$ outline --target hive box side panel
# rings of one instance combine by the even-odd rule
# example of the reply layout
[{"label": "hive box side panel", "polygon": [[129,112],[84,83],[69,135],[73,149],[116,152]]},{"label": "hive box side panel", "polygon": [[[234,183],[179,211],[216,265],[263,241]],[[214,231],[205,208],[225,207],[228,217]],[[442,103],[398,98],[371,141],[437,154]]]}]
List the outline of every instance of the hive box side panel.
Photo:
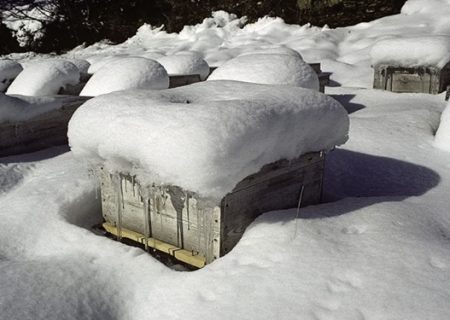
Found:
[{"label": "hive box side panel", "polygon": [[303,186],[303,192],[300,206],[304,206],[319,203],[321,198],[322,186],[324,167],[324,155],[320,153],[316,153],[303,156],[296,160],[291,162],[285,161],[278,162],[265,167],[257,174],[250,176],[236,186],[233,192],[227,195],[222,201],[223,221],[223,230],[221,246],[221,255],[225,254],[233,248],[242,236],[246,228],[256,217],[265,212],[285,209],[297,207],[299,203],[301,191]]},{"label": "hive box side panel", "polygon": [[204,256],[208,263],[219,256],[219,245],[215,245],[220,242],[220,208],[211,204],[193,193],[188,192],[178,187],[161,185],[153,186],[143,189],[130,175],[111,174],[100,168],[103,218],[114,226],[119,225],[119,208],[120,210],[120,223],[122,228],[128,229]]}]

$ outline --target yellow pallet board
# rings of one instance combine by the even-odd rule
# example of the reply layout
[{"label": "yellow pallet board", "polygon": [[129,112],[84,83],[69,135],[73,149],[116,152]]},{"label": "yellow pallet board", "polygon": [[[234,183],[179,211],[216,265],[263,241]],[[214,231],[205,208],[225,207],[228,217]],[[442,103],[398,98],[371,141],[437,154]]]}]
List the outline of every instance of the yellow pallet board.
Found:
[{"label": "yellow pallet board", "polygon": [[[174,257],[178,260],[193,266],[200,268],[204,267],[206,263],[206,258],[200,255],[194,253],[190,251],[179,248],[175,246],[158,240],[150,237],[147,240],[148,246],[153,248],[159,251],[169,254]],[[136,232],[123,228],[121,228],[121,237],[140,243],[145,245],[146,241],[146,238],[143,234]],[[103,228],[109,233],[118,236],[118,231],[116,227],[106,221],[104,224],[103,222]]]}]

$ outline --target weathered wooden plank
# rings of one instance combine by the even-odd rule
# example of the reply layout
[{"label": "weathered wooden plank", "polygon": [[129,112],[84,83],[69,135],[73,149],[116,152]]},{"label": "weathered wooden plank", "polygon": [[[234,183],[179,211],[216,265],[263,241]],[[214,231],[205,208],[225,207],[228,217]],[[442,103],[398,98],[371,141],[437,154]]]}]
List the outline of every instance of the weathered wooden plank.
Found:
[{"label": "weathered wooden plank", "polygon": [[62,96],[56,98],[62,100],[63,104],[61,108],[44,113],[27,121],[23,121],[14,123],[6,123],[0,124],[0,156],[5,156],[22,153],[35,151],[53,146],[62,145],[67,144],[67,129],[68,123],[73,114],[79,106],[89,99],[88,97],[82,97]]},{"label": "weathered wooden plank", "polygon": [[409,68],[396,66],[382,65],[375,66],[373,88],[402,93],[422,93],[437,94],[443,92],[450,83],[450,63],[442,69],[434,67],[421,67]]},{"label": "weathered wooden plank", "polygon": [[169,75],[169,88],[174,88],[199,82],[201,81],[200,75],[198,74],[192,74],[188,75]]},{"label": "weathered wooden plank", "polygon": [[221,255],[225,254],[234,247],[242,236],[245,229],[256,217],[263,213],[275,210],[279,210],[297,207],[299,200],[300,192],[303,185],[304,189],[301,205],[302,207],[320,202],[324,167],[323,157],[321,161],[315,162],[308,166],[292,168],[292,171],[285,172],[284,168],[280,169],[280,175],[274,174],[268,179],[262,179],[257,183],[248,186],[232,192],[223,199],[221,208],[223,213],[223,221],[224,229],[221,240]]}]

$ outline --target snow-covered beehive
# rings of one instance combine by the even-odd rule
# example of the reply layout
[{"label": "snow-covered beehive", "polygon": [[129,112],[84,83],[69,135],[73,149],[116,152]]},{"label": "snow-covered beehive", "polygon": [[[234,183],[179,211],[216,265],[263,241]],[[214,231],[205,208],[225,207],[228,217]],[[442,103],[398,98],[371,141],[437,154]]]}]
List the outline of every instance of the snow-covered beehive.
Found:
[{"label": "snow-covered beehive", "polygon": [[437,36],[433,37],[412,37],[408,38],[383,40],[375,44],[371,51],[372,61],[375,70],[374,77],[374,88],[392,91],[402,93],[422,93],[437,94],[445,91],[450,82],[450,37],[442,36]]},{"label": "snow-covered beehive", "polygon": [[262,85],[233,81],[218,81],[200,83],[174,89],[155,91],[139,90],[109,94],[92,99],[76,111],[69,125],[69,142],[75,155],[88,160],[96,170],[101,183],[102,205],[105,229],[119,238],[127,238],[169,254],[182,261],[200,267],[229,252],[242,236],[246,227],[261,213],[316,203],[320,200],[324,165],[325,152],[346,141],[348,130],[348,116],[342,106],[333,99],[313,90],[280,86]]},{"label": "snow-covered beehive", "polygon": [[30,152],[55,146],[67,144],[67,126],[72,115],[78,107],[89,98],[83,97],[59,96],[41,97],[11,96],[0,93],[0,156],[6,156],[16,154]]}]

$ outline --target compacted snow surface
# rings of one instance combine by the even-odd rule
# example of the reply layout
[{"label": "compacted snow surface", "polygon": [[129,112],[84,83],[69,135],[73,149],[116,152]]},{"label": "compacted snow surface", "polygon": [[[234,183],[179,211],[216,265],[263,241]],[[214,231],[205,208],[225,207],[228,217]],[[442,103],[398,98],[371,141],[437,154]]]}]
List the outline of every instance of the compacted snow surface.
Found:
[{"label": "compacted snow surface", "polygon": [[198,271],[188,273],[171,270],[142,251],[96,235],[89,230],[90,226],[101,221],[100,204],[95,177],[89,174],[87,165],[66,148],[48,149],[37,153],[0,159],[0,301],[1,319],[297,319],[356,319],[448,319],[450,314],[450,152],[445,150],[449,140],[448,109],[442,95],[398,94],[369,89],[372,76],[370,50],[375,43],[385,37],[449,35],[450,2],[446,0],[408,0],[401,14],[347,28],[334,29],[288,26],[276,19],[267,18],[242,29],[243,19],[230,19],[220,14],[198,26],[185,28],[181,34],[167,34],[146,26],[133,38],[119,46],[98,45],[74,50],[81,56],[127,54],[131,55],[170,54],[189,48],[203,53],[207,61],[224,62],[246,51],[253,51],[270,38],[273,48],[283,43],[299,50],[307,62],[321,61],[326,71],[334,72],[335,87],[328,87],[326,92],[345,106],[350,118],[349,141],[327,155],[324,189],[325,203],[301,209],[297,220],[295,209],[265,213],[248,228],[240,242],[230,253]]}]

